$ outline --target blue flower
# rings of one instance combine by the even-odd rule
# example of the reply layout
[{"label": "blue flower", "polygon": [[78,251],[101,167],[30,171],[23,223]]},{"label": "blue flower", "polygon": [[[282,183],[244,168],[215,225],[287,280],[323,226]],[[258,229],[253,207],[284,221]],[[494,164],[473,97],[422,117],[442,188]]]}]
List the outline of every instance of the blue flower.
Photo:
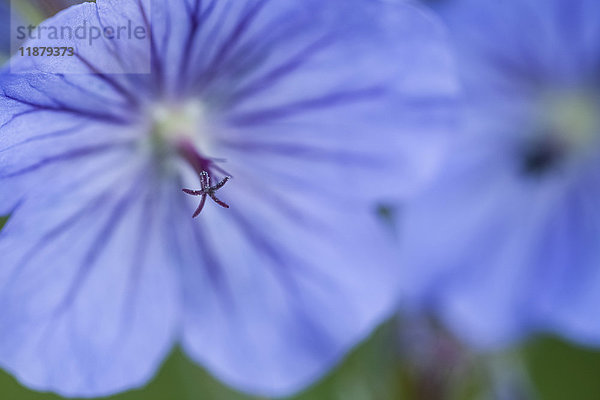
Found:
[{"label": "blue flower", "polygon": [[[238,0],[138,1],[99,0],[70,8],[42,24],[41,39],[32,39],[23,47],[73,47],[50,56],[16,55],[11,62],[11,74],[0,77],[0,213],[12,214],[0,237],[0,364],[30,387],[71,396],[103,396],[146,383],[176,341],[188,355],[235,388],[268,396],[289,394],[316,380],[392,311],[397,295],[391,236],[375,217],[377,204],[405,199],[421,187],[437,168],[452,114],[455,85],[441,31],[432,18],[416,8],[387,1]],[[109,29],[95,40],[52,37],[53,30],[64,28]],[[122,26],[124,38],[113,38]]]},{"label": "blue flower", "polygon": [[436,184],[406,210],[402,276],[414,305],[435,311],[462,338],[478,346],[504,346],[534,331],[555,332],[585,344],[600,345],[600,320],[597,313],[600,298],[600,77],[600,2],[593,0],[515,0],[497,1],[463,0],[442,2],[437,6],[448,24],[458,56],[458,66],[466,92],[462,135]]}]

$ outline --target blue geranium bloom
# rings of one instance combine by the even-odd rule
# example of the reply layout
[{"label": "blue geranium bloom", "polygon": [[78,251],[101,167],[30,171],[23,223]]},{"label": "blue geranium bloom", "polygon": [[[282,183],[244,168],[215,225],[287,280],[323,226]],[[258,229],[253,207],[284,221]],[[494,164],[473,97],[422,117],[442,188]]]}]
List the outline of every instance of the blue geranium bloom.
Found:
[{"label": "blue geranium bloom", "polygon": [[[25,47],[72,47],[74,51],[42,56],[16,54],[11,61],[11,73],[0,77],[0,213],[12,214],[0,237],[0,364],[30,387],[71,396],[100,396],[144,384],[177,341],[193,359],[230,384],[244,391],[267,395],[285,395],[313,382],[392,311],[398,290],[389,232],[376,221],[376,205],[408,197],[423,185],[436,169],[445,141],[455,88],[441,31],[431,17],[414,7],[388,1],[234,0],[178,0],[134,1],[100,0],[69,8],[42,24],[41,37],[32,39]],[[55,27],[108,28],[107,35],[93,40],[50,37]],[[114,38],[122,26],[124,38]]]},{"label": "blue geranium bloom", "polygon": [[406,210],[403,262],[407,263],[402,271],[410,297],[417,305],[435,310],[456,333],[477,346],[503,346],[531,332],[540,330],[558,333],[585,344],[600,345],[600,322],[597,313],[600,298],[600,81],[600,2],[593,0],[512,0],[500,1],[460,0],[440,2],[437,6],[449,26],[458,57],[458,66],[466,92],[463,133],[436,184]]}]

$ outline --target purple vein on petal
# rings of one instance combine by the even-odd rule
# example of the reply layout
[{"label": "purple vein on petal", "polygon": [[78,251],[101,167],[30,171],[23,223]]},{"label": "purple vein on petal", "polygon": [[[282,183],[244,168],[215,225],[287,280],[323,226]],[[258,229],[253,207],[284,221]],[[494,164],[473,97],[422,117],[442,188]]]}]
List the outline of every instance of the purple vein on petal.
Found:
[{"label": "purple vein on petal", "polygon": [[3,289],[3,293],[7,292],[8,288],[24,271],[28,264],[35,258],[36,254],[40,254],[44,249],[53,244],[54,240],[61,235],[67,233],[70,229],[73,226],[85,216],[90,214],[107,200],[110,198],[110,191],[105,191],[92,202],[85,205],[85,206],[63,221],[44,235],[41,239],[36,242],[36,245],[31,247],[31,250],[24,255],[17,264],[18,268],[16,268],[12,271],[11,275],[7,280]]},{"label": "purple vein on petal", "polygon": [[[121,65],[125,65],[122,55],[123,52],[118,49],[115,42],[111,42],[112,45],[106,47],[108,53]],[[105,30],[106,26],[100,14],[99,7],[95,7],[95,12],[101,28]],[[129,104],[133,106],[137,105],[138,97],[129,96],[127,93],[132,94],[132,93],[123,88],[125,91],[124,96],[131,99],[132,103],[133,104]],[[109,74],[105,74],[98,70],[97,75],[104,75],[100,78],[102,79],[106,78],[111,79]],[[127,54],[126,57],[130,59],[131,54]],[[76,52],[76,56],[79,57],[80,53]],[[131,74],[127,77],[132,78],[134,77]],[[127,18],[123,13],[121,16]],[[118,85],[117,81],[114,82]]]},{"label": "purple vein on petal", "polygon": [[331,237],[335,234],[333,229],[325,224],[323,220],[315,217],[313,213],[299,205],[294,205],[272,189],[270,185],[265,185],[249,176],[244,176],[244,179],[240,179],[238,183],[246,190],[255,194],[264,203],[269,203],[272,210],[275,210],[281,213],[283,217],[287,219],[288,223],[294,223],[302,226],[306,229],[314,232],[318,232],[324,236]]},{"label": "purple vein on petal", "polygon": [[381,96],[387,91],[382,87],[373,87],[371,88],[361,89],[333,92],[328,94],[307,99],[299,100],[294,102],[271,108],[234,114],[228,118],[228,122],[235,126],[250,126],[270,122],[276,120],[294,116],[301,113],[315,111],[353,103],[373,100]]},{"label": "purple vein on petal", "polygon": [[192,25],[194,25],[194,21],[196,24],[200,21],[198,18],[198,14],[202,8],[203,4],[203,0],[194,0],[193,5],[190,9],[190,7],[189,2],[185,1],[184,6],[186,10],[186,14],[189,18]]},{"label": "purple vein on petal", "polygon": [[327,184],[327,181],[323,181],[318,179],[313,179],[313,177],[304,175],[298,175],[284,174],[274,163],[270,163],[271,168],[261,168],[261,177],[264,182],[269,182],[269,185],[278,187],[282,190],[295,190],[300,187],[305,192],[312,191],[320,200],[325,202],[334,199],[339,199],[339,193],[334,190],[332,185]]},{"label": "purple vein on petal", "polygon": [[[31,249],[30,251],[25,253],[23,257],[14,265],[18,266],[7,280],[7,284],[2,292],[6,292],[8,286],[17,279],[18,275],[23,272],[29,262],[33,260],[36,255],[41,253],[45,248],[51,246],[60,235],[65,234],[77,223],[81,221],[85,217],[90,215],[102,205],[106,203],[113,195],[115,185],[107,185],[107,189],[103,191],[90,202],[84,203],[86,204],[42,236]],[[81,184],[88,180],[90,176],[103,171],[107,167],[103,165],[93,172],[84,176],[80,181],[73,184]],[[115,179],[115,183],[123,178],[120,176]]]},{"label": "purple vein on petal", "polygon": [[[204,70],[200,75],[200,81],[193,85],[195,87],[200,87],[196,90],[202,91],[210,83],[214,81],[221,74],[228,70],[222,66],[235,49],[241,39],[256,19],[266,4],[270,0],[258,1],[260,2],[249,3],[245,12],[239,19],[232,29],[215,51],[216,53],[208,63]],[[222,24],[217,24],[216,29],[212,31],[212,35],[217,35],[220,31]],[[222,14],[222,18],[227,18],[227,13]]]},{"label": "purple vein on petal", "polygon": [[4,97],[27,106],[31,106],[34,110],[43,111],[48,111],[86,117],[95,120],[113,123],[121,125],[125,125],[129,123],[129,121],[111,114],[96,113],[88,110],[78,109],[67,106],[63,104],[60,104],[56,106],[52,106],[31,102],[27,100],[18,98],[4,93]]},{"label": "purple vein on petal", "polygon": [[108,218],[95,238],[79,267],[73,280],[63,299],[54,312],[54,318],[57,318],[67,310],[76,298],[85,281],[93,270],[97,262],[105,247],[114,239],[113,234],[123,221],[123,218],[138,198],[138,194],[141,186],[145,185],[144,179],[139,179],[137,184],[131,187],[122,197],[114,207]]},{"label": "purple vein on petal", "polygon": [[138,224],[138,232],[134,254],[130,264],[130,269],[127,280],[126,298],[123,304],[123,309],[121,321],[121,326],[125,327],[134,317],[133,313],[135,310],[133,303],[139,287],[138,284],[148,257],[148,247],[154,227],[157,222],[153,210],[157,209],[158,202],[152,192],[150,188],[147,193],[138,195],[143,203]]},{"label": "purple vein on petal", "polygon": [[149,36],[150,44],[152,73],[155,78],[154,80],[158,86],[158,90],[161,91],[164,89],[165,81],[165,74],[164,67],[162,63],[162,56],[157,48],[155,33],[150,22],[150,19],[145,8],[141,2],[141,0],[137,0],[136,3],[143,20],[147,32],[149,32],[150,38]]},{"label": "purple vein on petal", "polygon": [[135,144],[134,139],[118,143],[113,142],[105,144],[78,149],[43,159],[34,164],[13,172],[4,174],[0,174],[0,179],[5,179],[20,176],[35,171],[52,164],[67,161],[71,161],[75,159],[98,154],[112,150],[132,148]]},{"label": "purple vein on petal", "polygon": [[[34,85],[31,81],[26,81],[27,85],[32,89],[51,100],[56,107],[48,111],[67,111],[71,113],[78,114],[93,119],[105,119],[109,122],[124,124],[126,123],[125,119],[120,119],[116,116],[112,114],[96,113],[89,110],[79,109],[68,106],[55,97],[51,96],[49,92]],[[7,94],[6,97],[26,105],[32,106],[35,108],[46,107],[46,105],[38,103],[27,103],[20,99],[12,98]]]},{"label": "purple vein on petal", "polygon": [[[208,236],[201,226],[201,221],[197,222],[190,219],[187,213],[188,204],[184,197],[178,196],[179,208],[183,221],[188,221],[186,227],[192,232],[187,232],[195,241],[198,246],[192,247],[196,253],[197,265],[202,265],[206,271],[207,276],[213,284],[216,292],[221,299],[225,308],[233,307],[233,296],[227,282],[225,274],[226,270],[208,242]],[[172,223],[168,224],[174,228],[171,236],[175,238],[182,233],[181,229],[175,227]],[[183,250],[181,249],[178,241],[174,239],[173,246],[177,249],[174,254],[182,254]],[[176,186],[180,186],[184,183],[180,181]],[[206,261],[204,263],[200,262],[202,260]]]},{"label": "purple vein on petal", "polygon": [[363,165],[375,168],[383,168],[387,167],[387,163],[380,158],[355,151],[349,151],[335,150],[317,147],[306,144],[292,143],[269,143],[254,141],[232,140],[220,140],[219,144],[229,149],[245,154],[263,153],[285,157],[300,158],[313,161],[318,161],[359,165]]},{"label": "purple vein on petal", "polygon": [[[109,102],[113,102],[115,100],[105,97],[99,93],[99,91],[92,89],[88,89],[67,79],[67,77],[63,74],[55,74],[55,76],[61,80],[64,84],[69,86],[81,92],[90,98],[95,97],[99,101],[105,104]],[[125,103],[128,108],[131,104]]]},{"label": "purple vein on petal", "polygon": [[11,117],[1,125],[0,124],[0,129],[2,129],[9,125],[11,123],[15,121],[20,117],[37,112],[39,111],[34,109],[30,109],[11,115]]},{"label": "purple vein on petal", "polygon": [[75,55],[93,74],[93,75],[101,80],[111,87],[125,98],[130,105],[136,107],[139,103],[137,97],[124,87],[117,81],[107,74],[101,72],[99,68],[94,65],[88,60],[76,51]]},{"label": "purple vein on petal", "polygon": [[29,138],[20,142],[11,145],[5,148],[0,149],[0,153],[2,153],[29,143],[62,137],[78,133],[79,129],[83,128],[87,124],[81,123],[76,126],[47,133]]},{"label": "purple vein on petal", "polygon": [[[309,336],[313,341],[319,338],[319,343],[312,343],[321,351],[328,349],[333,341],[326,328],[314,320],[307,312],[307,308],[303,304],[305,295],[299,285],[299,278],[292,274],[301,272],[303,276],[327,290],[326,284],[333,281],[313,268],[309,268],[309,264],[289,252],[285,254],[281,251],[282,247],[270,243],[270,239],[264,235],[264,229],[258,229],[236,209],[227,214],[236,222],[236,226],[241,230],[244,236],[252,243],[254,248],[271,260],[272,265],[268,262],[264,264],[286,289],[288,304],[297,313],[296,317],[302,320],[304,328],[315,333]],[[282,266],[289,266],[291,260],[296,270]]]},{"label": "purple vein on petal", "polygon": [[[184,55],[179,67],[179,75],[181,78],[179,81],[180,85],[187,85],[189,69],[191,62],[193,51],[193,44],[195,43],[211,15],[216,8],[217,0],[211,0],[210,4],[204,10],[203,6],[204,2],[201,0],[196,0],[194,6],[194,10],[190,10],[188,14],[190,18],[190,28],[185,40],[184,50],[182,54]],[[184,89],[182,86],[180,89]]]},{"label": "purple vein on petal", "polygon": [[225,105],[230,107],[234,107],[244,100],[251,96],[268,89],[276,84],[283,78],[291,74],[296,71],[306,63],[310,61],[312,57],[329,46],[333,41],[327,37],[322,37],[302,49],[288,59],[283,61],[279,64],[262,75],[234,92]]},{"label": "purple vein on petal", "polygon": [[199,223],[194,223],[190,221],[188,224],[192,224],[191,229],[198,247],[198,251],[202,258],[205,262],[201,264],[204,265],[209,278],[214,286],[215,290],[219,295],[224,306],[231,308],[233,307],[233,296],[227,282],[225,275],[226,270],[208,243],[207,234]]},{"label": "purple vein on petal", "polygon": [[[259,253],[261,253],[273,263],[265,263],[276,278],[287,288],[292,299],[298,294],[300,299],[300,289],[297,284],[299,280],[294,274],[302,275],[303,277],[310,278],[315,283],[322,285],[332,280],[324,274],[312,267],[310,263],[304,260],[300,255],[285,251],[282,246],[272,243],[275,239],[267,237],[263,228],[259,229],[242,214],[237,209],[233,208],[226,214],[235,221],[235,226],[239,228],[243,235]],[[295,268],[289,268],[292,264]]]},{"label": "purple vein on petal", "polygon": [[206,74],[210,78],[214,72],[218,71],[220,67],[226,59],[231,53],[244,35],[248,30],[256,19],[264,7],[269,2],[266,0],[265,1],[255,2],[249,5],[247,10],[237,23],[219,48],[216,54],[208,65]]}]

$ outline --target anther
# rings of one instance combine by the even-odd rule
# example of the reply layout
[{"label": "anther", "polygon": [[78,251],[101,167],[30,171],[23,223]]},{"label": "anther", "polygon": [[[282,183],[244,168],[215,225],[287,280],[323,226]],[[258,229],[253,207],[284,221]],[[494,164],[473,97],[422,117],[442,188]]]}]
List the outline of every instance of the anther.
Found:
[{"label": "anther", "polygon": [[202,171],[200,174],[201,189],[199,190],[182,189],[183,192],[189,195],[196,196],[201,196],[201,201],[192,218],[197,218],[203,209],[206,202],[206,198],[209,197],[217,204],[224,208],[229,208],[229,205],[217,198],[215,193],[225,185],[229,181],[231,177],[227,176],[217,184],[211,187],[211,179],[209,173],[206,171]]}]

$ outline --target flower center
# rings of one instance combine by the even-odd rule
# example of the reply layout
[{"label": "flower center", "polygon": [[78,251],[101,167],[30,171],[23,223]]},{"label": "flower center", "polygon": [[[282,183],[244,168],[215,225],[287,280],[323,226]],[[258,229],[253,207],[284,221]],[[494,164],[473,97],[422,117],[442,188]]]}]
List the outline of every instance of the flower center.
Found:
[{"label": "flower center", "polygon": [[538,118],[537,131],[525,148],[523,160],[523,170],[527,173],[537,175],[548,171],[571,159],[576,159],[584,156],[595,148],[600,137],[600,119],[598,115],[600,105],[596,97],[580,92],[552,94],[542,100]]},{"label": "flower center", "polygon": [[600,109],[600,105],[597,98],[585,94],[577,93],[560,96],[554,99],[550,99],[547,106],[546,123],[552,134],[556,135],[572,149],[584,149],[594,142],[598,137],[600,125],[600,120],[598,116]]},{"label": "flower center", "polygon": [[176,144],[182,141],[189,141],[206,153],[212,148],[209,132],[209,124],[206,109],[200,100],[192,100],[181,104],[160,104],[151,109],[150,113],[150,117],[152,121],[153,139],[161,145],[171,145]]},{"label": "flower center", "polygon": [[[231,178],[221,168],[216,165],[218,161],[207,156],[214,148],[209,131],[209,124],[205,107],[200,101],[192,100],[182,104],[170,105],[161,104],[153,108],[150,112],[150,116],[152,123],[152,132],[151,139],[153,151],[160,157],[176,154],[187,163],[194,171],[198,177],[198,190],[182,189],[185,194],[201,197],[200,204],[192,217],[197,217],[203,209],[207,198],[224,208],[229,208],[228,204],[222,201],[216,196],[216,192],[224,186]],[[217,177],[218,172],[223,178]]]}]

